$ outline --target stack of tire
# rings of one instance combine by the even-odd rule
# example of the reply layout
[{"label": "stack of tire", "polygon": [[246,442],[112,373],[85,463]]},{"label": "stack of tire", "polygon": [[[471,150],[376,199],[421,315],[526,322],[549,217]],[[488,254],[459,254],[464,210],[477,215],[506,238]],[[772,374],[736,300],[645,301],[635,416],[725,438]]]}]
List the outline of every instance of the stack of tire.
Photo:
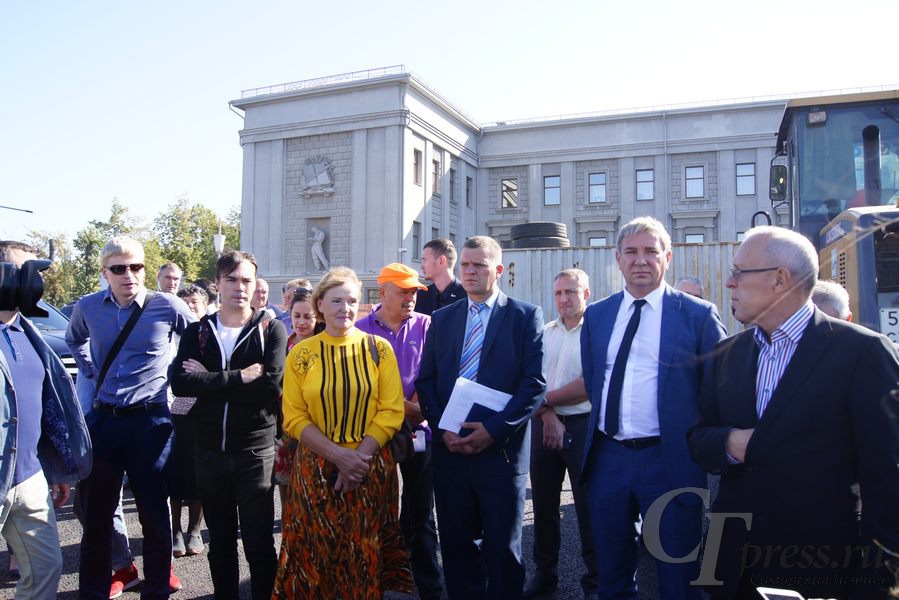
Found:
[{"label": "stack of tire", "polygon": [[511,248],[523,249],[538,248],[567,248],[572,246],[567,236],[567,227],[565,223],[547,222],[530,222],[511,226]]}]

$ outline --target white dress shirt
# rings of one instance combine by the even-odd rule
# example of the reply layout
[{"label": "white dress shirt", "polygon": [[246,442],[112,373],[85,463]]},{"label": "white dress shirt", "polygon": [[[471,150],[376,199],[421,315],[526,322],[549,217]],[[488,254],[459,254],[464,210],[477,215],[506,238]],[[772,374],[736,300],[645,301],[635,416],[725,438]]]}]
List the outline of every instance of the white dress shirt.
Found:
[{"label": "white dress shirt", "polygon": [[[648,302],[642,308],[641,320],[633,341],[624,374],[620,408],[621,424],[615,439],[628,439],[650,437],[660,435],[658,411],[658,375],[663,295],[667,284],[663,281],[661,286],[643,298]],[[599,413],[599,429],[604,431],[606,407],[609,384],[616,357],[626,328],[632,314],[635,298],[625,289],[609,342],[602,395],[602,403]]]},{"label": "white dress shirt", "polygon": [[[544,349],[544,371],[546,375],[547,391],[558,389],[583,376],[580,349],[580,338],[583,319],[572,329],[566,329],[563,320],[559,318],[546,324],[543,331]],[[577,404],[552,407],[556,414],[566,416],[589,413],[592,407],[589,399]]]}]

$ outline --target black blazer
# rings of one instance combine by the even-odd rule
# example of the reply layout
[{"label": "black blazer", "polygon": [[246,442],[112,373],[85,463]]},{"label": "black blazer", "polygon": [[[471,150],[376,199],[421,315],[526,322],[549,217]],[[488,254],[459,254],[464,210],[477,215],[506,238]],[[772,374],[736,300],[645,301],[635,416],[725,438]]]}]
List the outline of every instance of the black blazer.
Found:
[{"label": "black blazer", "polygon": [[[893,344],[884,336],[846,322],[833,319],[816,310],[761,419],[755,413],[758,350],[751,328],[721,342],[700,394],[698,423],[689,431],[690,454],[705,471],[722,474],[719,493],[712,512],[751,513],[751,529],[739,519],[728,519],[717,560],[716,578],[724,581],[725,597],[732,597],[740,578],[740,564],[752,566],[752,573],[787,579],[768,580],[769,587],[785,587],[824,597],[847,597],[845,577],[863,572],[853,546],[876,539],[894,551],[899,549],[899,409],[888,393],[899,386],[899,356]],[[725,453],[725,441],[730,428],[754,428],[744,464],[731,465]],[[772,558],[755,558],[757,549],[771,548]],[[859,515],[858,488],[863,509]]]}]

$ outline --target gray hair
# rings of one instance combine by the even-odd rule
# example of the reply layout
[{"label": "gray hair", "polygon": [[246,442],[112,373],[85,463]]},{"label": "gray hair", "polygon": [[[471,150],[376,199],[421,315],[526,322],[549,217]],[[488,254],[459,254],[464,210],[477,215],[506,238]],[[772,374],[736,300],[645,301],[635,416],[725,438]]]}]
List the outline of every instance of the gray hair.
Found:
[{"label": "gray hair", "polygon": [[773,226],[759,226],[751,229],[747,232],[743,244],[760,235],[768,240],[762,245],[762,254],[768,263],[764,266],[782,266],[787,269],[800,290],[805,293],[806,297],[810,296],[817,280],[819,268],[818,256],[812,243],[801,234],[785,228]]},{"label": "gray hair", "polygon": [[825,308],[832,308],[833,312],[839,319],[846,320],[851,313],[850,308],[850,298],[847,290],[841,285],[833,281],[827,280],[819,280],[814,286],[812,294],[812,300],[815,305],[824,312],[830,314]]},{"label": "gray hair", "polygon": [[158,270],[158,275],[162,274],[163,271],[172,268],[176,271],[183,274],[183,271],[179,265],[174,262],[169,261],[160,266]]},{"label": "gray hair", "polygon": [[623,239],[631,235],[644,232],[649,232],[657,237],[661,243],[663,252],[667,252],[671,250],[672,245],[670,236],[665,227],[661,222],[652,217],[645,216],[636,218],[627,223],[619,230],[616,242],[617,249],[620,253]]},{"label": "gray hair", "polygon": [[554,278],[554,283],[563,277],[568,277],[577,281],[580,287],[585,289],[589,289],[589,277],[585,271],[575,268],[568,269],[564,269],[557,274]]},{"label": "gray hair", "polygon": [[108,258],[112,256],[128,254],[135,256],[144,257],[144,250],[142,244],[137,240],[128,236],[115,236],[106,243],[100,253],[100,259],[101,265],[105,267],[105,263]]},{"label": "gray hair", "polygon": [[685,275],[678,278],[675,283],[674,287],[679,290],[682,283],[689,283],[694,285],[698,287],[700,293],[700,297],[705,297],[705,291],[703,282],[698,278],[694,276],[689,275]]}]

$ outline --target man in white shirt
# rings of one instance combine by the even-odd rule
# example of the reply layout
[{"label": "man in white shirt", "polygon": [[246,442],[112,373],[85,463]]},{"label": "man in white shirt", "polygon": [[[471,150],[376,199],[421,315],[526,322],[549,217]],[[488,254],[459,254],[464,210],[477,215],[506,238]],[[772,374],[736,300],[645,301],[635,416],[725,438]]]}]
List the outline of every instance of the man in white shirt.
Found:
[{"label": "man in white shirt", "polygon": [[[626,282],[624,290],[588,307],[582,328],[581,349],[585,388],[592,404],[582,477],[586,488],[598,573],[600,598],[637,598],[635,580],[638,552],[633,523],[662,495],[683,487],[706,487],[706,474],[690,459],[686,435],[697,414],[697,398],[701,380],[714,346],[726,335],[715,305],[671,288],[663,281],[672,257],[670,237],[662,224],[651,217],[640,217],[623,226],[618,234],[616,260]],[[698,556],[688,559],[700,543],[703,504],[696,494],[678,494],[666,507],[657,525],[643,528],[644,541],[657,557],[660,599],[701,598],[700,588],[689,585],[699,574]]]},{"label": "man in white shirt", "polygon": [[545,372],[548,390],[543,405],[532,420],[530,474],[534,512],[534,558],[536,573],[524,589],[524,598],[532,598],[555,589],[558,582],[558,561],[561,542],[560,529],[560,500],[563,482],[567,471],[571,482],[580,533],[581,553],[587,572],[580,580],[586,599],[596,598],[597,576],[584,487],[580,486],[582,457],[588,433],[588,423],[591,407],[584,385],[580,356],[580,340],[583,318],[590,295],[588,274],[579,269],[565,269],[554,277],[554,302],[560,317],[546,324],[543,330]]}]

